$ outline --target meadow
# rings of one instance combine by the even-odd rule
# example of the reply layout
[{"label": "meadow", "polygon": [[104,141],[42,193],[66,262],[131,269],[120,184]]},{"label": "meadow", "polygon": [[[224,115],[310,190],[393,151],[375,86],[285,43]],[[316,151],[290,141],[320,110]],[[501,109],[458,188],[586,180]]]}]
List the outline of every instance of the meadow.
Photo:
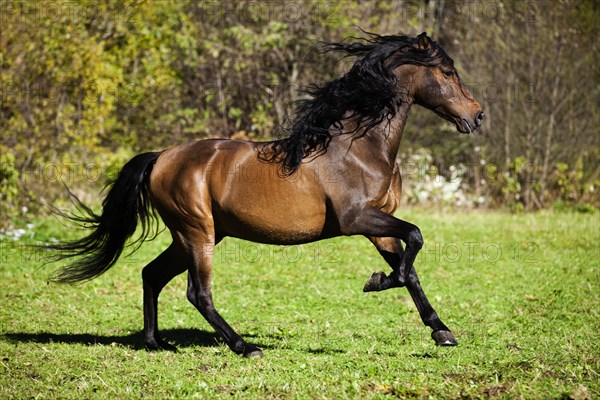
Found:
[{"label": "meadow", "polygon": [[372,272],[388,268],[369,241],[361,237],[346,237],[293,247],[265,246],[227,238],[216,250],[213,292],[217,309],[246,340],[261,346],[265,354],[262,359],[245,359],[229,351],[185,297],[186,276],[180,275],[164,289],[159,301],[159,323],[165,339],[178,346],[178,352],[147,352],[143,344],[141,267],[161,252],[170,241],[166,231],[131,256],[123,257],[115,267],[94,281],[76,286],[47,283],[55,265],[42,266],[45,251],[30,249],[29,244],[79,236],[80,232],[51,218],[34,219],[19,238],[0,236],[0,398],[324,398],[396,398],[447,399],[462,398],[587,399],[600,398],[600,215],[545,212],[513,215],[501,212],[466,212],[405,209],[397,215],[419,225],[426,243],[415,264],[428,297],[444,322],[454,331],[459,347],[436,347],[405,288],[365,294],[361,288]]}]

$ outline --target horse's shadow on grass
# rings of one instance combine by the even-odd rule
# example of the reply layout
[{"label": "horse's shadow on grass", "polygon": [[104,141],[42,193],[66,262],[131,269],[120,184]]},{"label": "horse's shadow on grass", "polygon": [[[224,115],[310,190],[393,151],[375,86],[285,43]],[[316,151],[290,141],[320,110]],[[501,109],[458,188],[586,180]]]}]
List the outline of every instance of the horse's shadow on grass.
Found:
[{"label": "horse's shadow on grass", "polygon": [[[118,345],[135,350],[141,350],[146,349],[144,342],[144,335],[142,331],[138,331],[127,335],[99,335],[83,333],[51,333],[47,332],[35,333],[17,332],[0,334],[0,339],[14,343],[55,343],[93,345]],[[197,329],[179,328],[174,329],[165,329],[161,330],[161,335],[165,340],[179,348],[183,348],[199,346],[204,347],[210,347],[221,346],[224,342],[214,333]],[[257,344],[259,346],[265,348],[269,348],[269,346]]]},{"label": "horse's shadow on grass", "polygon": [[[68,344],[78,344],[90,346],[98,345],[113,346],[115,345],[124,347],[134,350],[145,350],[144,337],[143,331],[136,332],[124,335],[101,335],[85,333],[58,333],[42,332],[38,333],[16,332],[12,332],[0,334],[0,340],[6,341],[12,343],[30,343],[49,344],[53,343]],[[161,337],[178,348],[201,347],[210,347],[225,346],[223,340],[213,332],[192,328],[175,328],[171,329],[161,329]],[[316,349],[309,348],[304,351],[315,354],[345,353],[345,350],[341,349],[326,348]],[[263,344],[251,340],[251,343],[256,345],[264,349],[275,349],[276,347]],[[256,335],[245,333],[244,337],[255,339]]]}]

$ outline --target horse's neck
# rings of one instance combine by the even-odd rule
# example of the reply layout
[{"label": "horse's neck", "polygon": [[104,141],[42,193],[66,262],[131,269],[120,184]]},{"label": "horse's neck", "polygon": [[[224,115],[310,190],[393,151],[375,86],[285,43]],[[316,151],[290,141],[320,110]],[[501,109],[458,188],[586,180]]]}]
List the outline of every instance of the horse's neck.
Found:
[{"label": "horse's neck", "polygon": [[403,102],[398,106],[398,110],[392,119],[389,120],[386,118],[378,125],[369,130],[362,138],[355,140],[352,146],[357,153],[368,154],[370,159],[378,159],[385,162],[388,166],[393,167],[395,163],[405,125],[412,102]]}]

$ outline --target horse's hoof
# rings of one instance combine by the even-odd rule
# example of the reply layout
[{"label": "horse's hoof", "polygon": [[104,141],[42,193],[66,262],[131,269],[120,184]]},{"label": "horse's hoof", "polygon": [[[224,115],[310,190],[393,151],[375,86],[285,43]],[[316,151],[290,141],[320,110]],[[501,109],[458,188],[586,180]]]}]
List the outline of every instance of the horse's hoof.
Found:
[{"label": "horse's hoof", "polygon": [[259,357],[259,358],[263,357],[263,353],[261,349],[255,346],[247,346],[247,347],[244,351],[243,356],[246,358],[250,358]]},{"label": "horse's hoof", "polygon": [[384,272],[374,272],[365,284],[363,288],[363,292],[380,291],[382,290],[383,283],[384,283],[387,278],[387,277]]},{"label": "horse's hoof", "polygon": [[450,331],[443,330],[437,330],[439,331],[434,331],[431,335],[434,340],[436,343],[436,345],[443,346],[457,346],[458,344],[454,336]]}]

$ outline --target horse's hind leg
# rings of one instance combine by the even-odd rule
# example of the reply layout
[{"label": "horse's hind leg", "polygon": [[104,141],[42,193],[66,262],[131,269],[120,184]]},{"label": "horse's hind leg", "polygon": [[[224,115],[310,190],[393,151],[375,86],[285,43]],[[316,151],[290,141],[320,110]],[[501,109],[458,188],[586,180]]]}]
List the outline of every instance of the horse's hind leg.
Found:
[{"label": "horse's hind leg", "polygon": [[[453,346],[458,344],[450,330],[441,320],[429,302],[422,288],[414,267],[411,267],[406,280],[406,286],[417,308],[421,318],[424,324],[432,329],[432,337],[438,345],[449,346]],[[402,244],[399,239],[393,238],[369,237],[382,256],[392,268],[396,274],[402,261],[403,252]],[[394,273],[388,277],[382,272],[374,273],[365,286],[364,291],[377,291],[399,286],[395,283],[396,281],[392,276]]]},{"label": "horse's hind leg", "polygon": [[206,236],[205,240],[201,240],[191,253],[193,261],[188,273],[188,281],[187,296],[189,300],[223,339],[228,346],[236,353],[249,357],[262,356],[262,352],[260,348],[245,342],[221,316],[214,307],[211,290],[212,262],[212,257],[215,243],[214,240],[210,240],[210,236]]},{"label": "horse's hind leg", "polygon": [[161,291],[170,280],[187,269],[182,250],[173,243],[161,254],[144,268],[142,272],[144,295],[144,329],[145,343],[148,349],[155,350],[161,349],[165,350],[176,351],[175,347],[161,339],[158,329],[157,317],[158,301],[158,297]]}]

